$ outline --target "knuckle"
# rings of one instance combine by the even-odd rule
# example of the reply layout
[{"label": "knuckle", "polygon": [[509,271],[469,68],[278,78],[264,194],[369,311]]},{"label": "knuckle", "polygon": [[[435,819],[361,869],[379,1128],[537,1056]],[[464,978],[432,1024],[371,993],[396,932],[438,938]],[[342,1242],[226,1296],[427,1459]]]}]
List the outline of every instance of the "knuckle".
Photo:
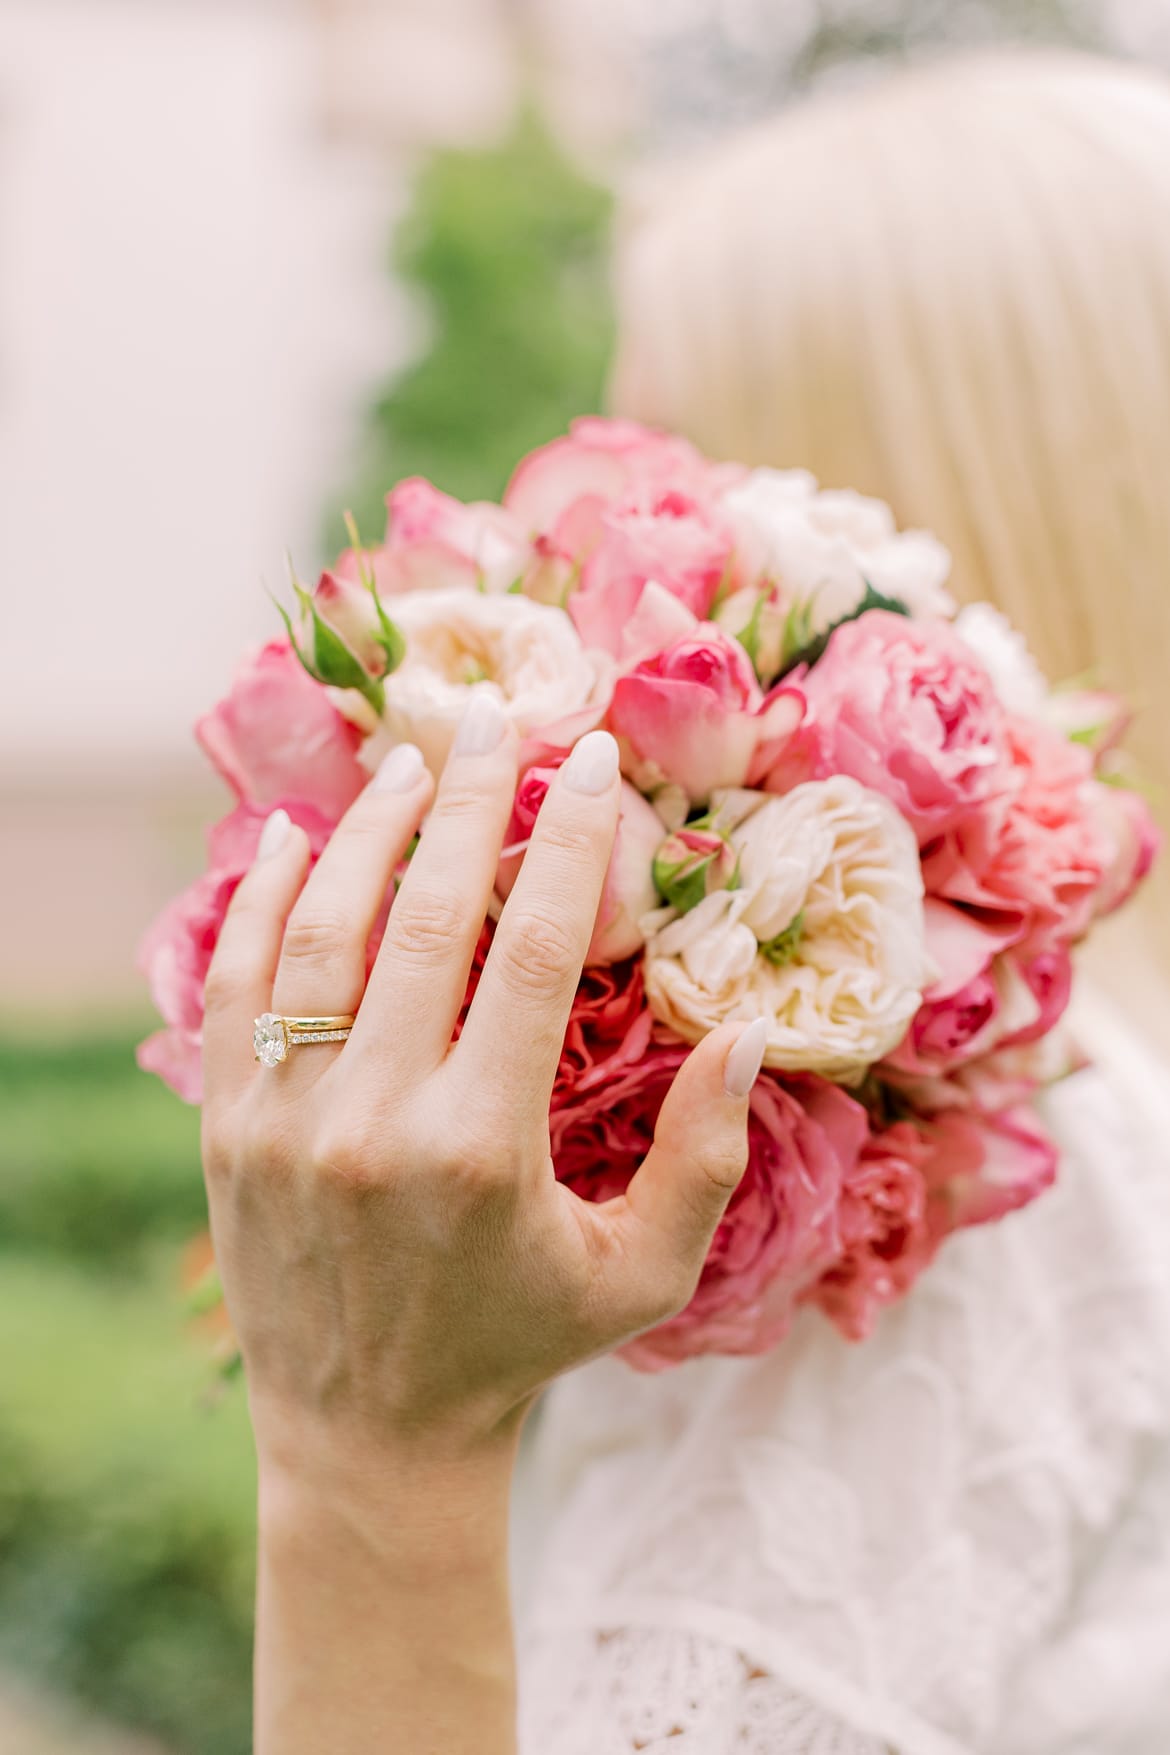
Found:
[{"label": "knuckle", "polygon": [[217,956],[212,959],[204,984],[204,1009],[206,1017],[214,1017],[220,1013],[231,1009],[242,990],[242,982],[238,973],[225,956]]},{"label": "knuckle", "polygon": [[544,992],[548,987],[576,974],[581,966],[583,951],[567,923],[550,912],[528,911],[513,923],[512,942],[515,950],[505,963],[504,979],[514,993],[526,998]]},{"label": "knuckle", "polygon": [[554,854],[578,864],[599,860],[601,853],[601,842],[597,834],[571,817],[553,814],[541,824],[539,835],[540,846]]},{"label": "knuckle", "polygon": [[466,905],[452,892],[433,890],[417,901],[400,897],[391,910],[385,937],[388,948],[401,957],[410,960],[430,960],[463,936],[468,917]]},{"label": "knuckle", "polygon": [[310,1153],[310,1160],[316,1173],[355,1191],[372,1189],[384,1180],[382,1173],[382,1151],[363,1127],[351,1125],[340,1131],[334,1123],[320,1129],[314,1136]]},{"label": "knuckle", "polygon": [[438,795],[433,815],[455,822],[460,822],[470,818],[477,818],[483,814],[485,801],[483,789],[450,778],[445,782]]},{"label": "knuckle", "polygon": [[312,963],[335,956],[338,949],[349,937],[349,924],[337,910],[318,905],[294,909],[286,926],[282,948],[282,957],[295,964],[307,962]]}]

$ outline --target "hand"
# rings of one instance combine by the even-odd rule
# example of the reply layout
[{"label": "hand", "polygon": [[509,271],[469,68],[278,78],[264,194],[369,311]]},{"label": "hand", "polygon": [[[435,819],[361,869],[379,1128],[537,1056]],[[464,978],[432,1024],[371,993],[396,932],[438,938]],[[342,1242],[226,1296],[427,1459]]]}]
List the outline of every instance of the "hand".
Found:
[{"label": "hand", "polygon": [[[496,702],[482,694],[470,704],[430,815],[395,899],[368,986],[365,947],[393,875],[431,802],[432,783],[414,746],[398,746],[350,810],[310,875],[308,839],[279,811],[266,825],[258,858],[232,902],[211,967],[206,992],[204,1157],[216,1254],[245,1365],[260,1460],[290,1471],[374,1467],[388,1454],[465,1455],[515,1427],[537,1390],[558,1373],[676,1312],[692,1295],[712,1234],[745,1167],[748,1095],[763,1053],[762,1029],[732,1025],[712,1034],[690,1055],[664,1105],[652,1149],[624,1196],[599,1206],[583,1202],[555,1180],[549,1145],[548,1104],[573,996],[594,924],[619,811],[618,748],[605,732],[585,737],[554,779],[457,1044],[451,1044],[488,903],[517,780],[514,736]],[[256,1066],[250,1045],[253,1017],[269,1009],[289,1015],[359,1014],[347,1044],[296,1047],[275,1071]]]}]

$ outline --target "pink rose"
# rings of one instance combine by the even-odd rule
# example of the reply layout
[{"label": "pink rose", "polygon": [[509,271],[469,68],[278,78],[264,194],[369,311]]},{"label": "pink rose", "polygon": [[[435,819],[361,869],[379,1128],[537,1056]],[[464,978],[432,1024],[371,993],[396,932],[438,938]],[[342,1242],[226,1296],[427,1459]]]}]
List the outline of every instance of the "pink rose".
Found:
[{"label": "pink rose", "polygon": [[840,1255],[806,1294],[849,1339],[862,1340],[870,1334],[881,1308],[903,1295],[934,1257],[938,1243],[928,1222],[928,1200],[924,1168],[933,1150],[920,1130],[905,1120],[868,1137],[860,1155],[845,1175],[838,1212]]},{"label": "pink rose", "polygon": [[286,638],[272,641],[246,659],[237,672],[228,696],[196,723],[196,736],[206,753],[243,802],[267,812],[283,800],[295,799],[335,822],[362,789],[368,777],[357,756],[361,735],[341,716],[323,688],[306,674]]},{"label": "pink rose", "polygon": [[705,617],[730,566],[731,538],[701,503],[673,489],[654,495],[643,494],[601,512],[599,537],[582,569],[578,583],[568,601],[569,611],[585,645],[618,656],[622,650],[622,636],[649,582],[654,581],[700,618]]},{"label": "pink rose", "polygon": [[[1006,721],[1006,742],[1010,765],[1006,790],[952,829],[935,844],[924,849],[924,873],[928,892],[971,910],[1016,938],[1022,957],[1074,943],[1084,935],[1102,901],[1119,897],[1148,859],[1140,834],[1117,839],[1108,831],[1099,796],[1104,789],[1093,779],[1091,753],[1037,722],[1015,717]],[[1116,873],[1118,863],[1125,869],[1119,880]]]},{"label": "pink rose", "polygon": [[[141,944],[138,962],[149,983],[152,999],[167,1027],[140,1044],[137,1064],[159,1076],[187,1102],[199,1103],[202,1091],[201,1055],[204,981],[226,912],[237,885],[252,863],[268,807],[257,810],[244,803],[214,827],[209,836],[209,870],[172,901],[149,928]],[[284,799],[283,805],[309,836],[314,857],[321,852],[336,822],[301,800]]]},{"label": "pink rose", "polygon": [[[653,859],[667,832],[664,824],[647,800],[629,784],[623,782],[618,832],[607,873],[600,909],[586,958],[587,964],[618,962],[640,950],[645,941],[638,924],[641,918],[660,903],[653,876]],[[513,887],[552,777],[569,753],[561,750],[543,765],[529,767],[519,782],[497,874],[496,889],[506,899]]]},{"label": "pink rose", "polygon": [[1090,788],[1090,804],[1105,850],[1101,882],[1094,900],[1094,914],[1099,917],[1111,913],[1124,904],[1149,873],[1160,851],[1162,836],[1143,799],[1132,791],[1094,781]]},{"label": "pink rose", "polygon": [[924,1168],[931,1201],[932,1227],[939,1236],[959,1228],[994,1221],[1028,1204],[1055,1181],[1059,1153],[1032,1110],[1024,1104],[993,1113],[953,1107],[922,1124],[933,1151]]},{"label": "pink rose", "polygon": [[704,500],[744,473],[738,466],[714,466],[684,439],[627,420],[585,417],[573,421],[569,433],[530,453],[516,468],[504,497],[504,505],[527,531],[556,537],[560,549],[579,561],[596,540],[601,509],[625,498],[632,491],[650,495],[672,489]]},{"label": "pink rose", "polygon": [[803,710],[800,692],[783,684],[764,697],[743,646],[715,625],[706,622],[616,680],[607,722],[623,746],[623,767],[644,790],[666,781],[681,785],[693,802],[703,802],[717,788],[742,787],[774,763],[780,750],[799,725]]},{"label": "pink rose", "polygon": [[[694,1298],[684,1312],[627,1344],[623,1355],[638,1369],[653,1371],[705,1352],[758,1353],[772,1346],[788,1328],[799,1295],[838,1255],[836,1213],[843,1180],[856,1161],[868,1131],[864,1109],[840,1089],[810,1075],[781,1079],[765,1072],[752,1094],[749,1167],[717,1232]],[[585,1092],[568,1085],[555,1098],[550,1127],[557,1175],[583,1197],[601,1201],[622,1193],[652,1141],[654,1123],[666,1091],[687,1051],[680,1046],[653,1044],[636,1060],[608,1067],[606,1078]]]},{"label": "pink rose", "polygon": [[824,654],[800,682],[807,701],[807,725],[820,757],[817,777],[841,771],[890,799],[924,842],[943,833],[1003,788],[1005,771],[1004,716],[988,674],[963,640],[943,621],[914,621],[891,612],[873,610],[836,629]]},{"label": "pink rose", "polygon": [[[496,592],[506,591],[522,577],[531,560],[531,548],[521,523],[502,507],[486,502],[464,503],[444,493],[423,478],[414,476],[398,483],[387,496],[388,523],[384,547],[375,553],[375,577],[380,591],[391,594],[420,589],[440,589],[461,586]],[[346,558],[356,573],[356,556]]]}]

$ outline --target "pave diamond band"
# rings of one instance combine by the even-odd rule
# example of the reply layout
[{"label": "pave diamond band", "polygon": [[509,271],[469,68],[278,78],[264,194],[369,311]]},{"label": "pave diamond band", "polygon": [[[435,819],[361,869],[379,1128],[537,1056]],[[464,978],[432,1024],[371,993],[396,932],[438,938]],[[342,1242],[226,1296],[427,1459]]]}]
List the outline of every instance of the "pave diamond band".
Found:
[{"label": "pave diamond band", "polygon": [[253,1043],[255,1060],[272,1069],[285,1060],[291,1047],[312,1043],[341,1042],[347,1039],[355,1022],[354,1016],[350,1014],[319,1017],[288,1017],[266,1012],[254,1021]]}]

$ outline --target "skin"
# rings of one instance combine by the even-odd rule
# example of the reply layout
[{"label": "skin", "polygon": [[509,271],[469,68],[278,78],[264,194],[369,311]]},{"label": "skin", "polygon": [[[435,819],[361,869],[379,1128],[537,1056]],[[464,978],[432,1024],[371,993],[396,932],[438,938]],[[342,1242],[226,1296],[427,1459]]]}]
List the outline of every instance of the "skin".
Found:
[{"label": "skin", "polygon": [[[227,916],[206,987],[204,1161],[216,1254],[243,1359],[259,1464],[259,1546],[255,1683],[256,1755],[368,1755],[379,1748],[423,1755],[509,1755],[515,1748],[515,1683],[506,1559],[509,1484],[524,1415],[550,1379],[679,1310],[691,1296],[712,1234],[745,1167],[748,1094],[763,1049],[756,1026],[729,1026],[707,1037],[684,1065],[662,1111],[653,1148],[623,1197],[601,1206],[581,1202],[553,1178],[547,1108],[569,1009],[594,923],[618,815],[617,746],[594,733],[554,780],[458,1044],[451,1041],[509,816],[516,775],[515,740],[500,711],[478,704],[468,716],[438,792],[411,753],[392,752],[380,777],[356,801],[310,875],[307,838],[278,812]],[[295,1048],[279,1069],[258,1067],[251,1052],[251,1020],[265,1009],[295,1015],[358,1011],[348,1043]],[[394,871],[430,809],[367,986],[365,944]]]}]

